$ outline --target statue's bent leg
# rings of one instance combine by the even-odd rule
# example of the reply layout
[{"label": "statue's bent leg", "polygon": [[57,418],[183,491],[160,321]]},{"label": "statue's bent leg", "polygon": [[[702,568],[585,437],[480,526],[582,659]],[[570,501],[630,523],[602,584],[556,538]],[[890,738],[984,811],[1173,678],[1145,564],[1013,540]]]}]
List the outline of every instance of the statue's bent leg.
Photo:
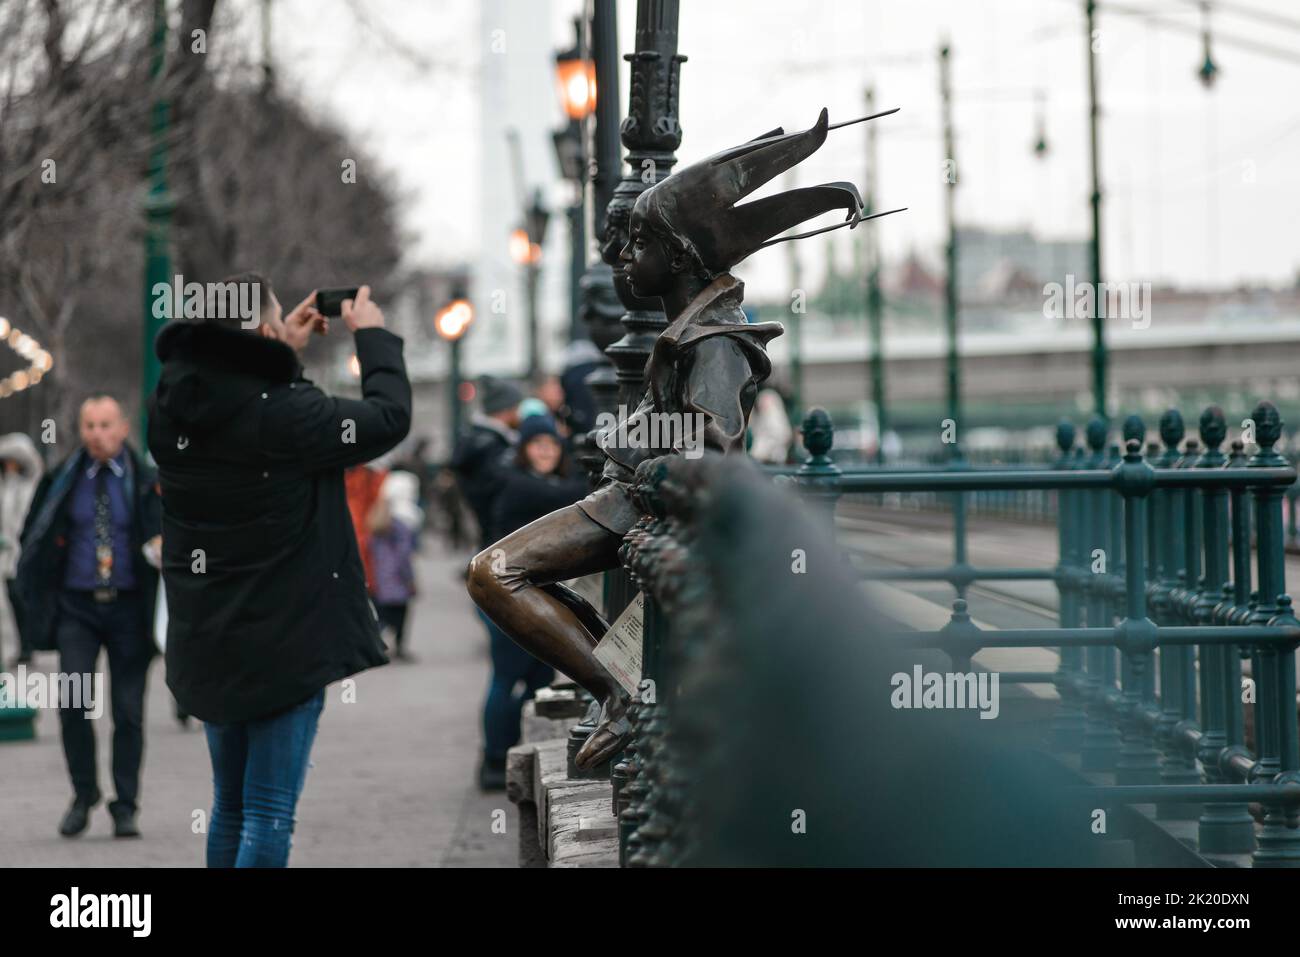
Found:
[{"label": "statue's bent leg", "polygon": [[598,637],[589,632],[594,615],[580,616],[571,605],[543,586],[616,567],[622,538],[591,519],[578,506],[569,506],[542,517],[483,550],[470,563],[467,588],[473,600],[511,639],[542,661],[570,677],[610,709],[622,713],[621,701],[626,697],[617,682],[592,655]]}]

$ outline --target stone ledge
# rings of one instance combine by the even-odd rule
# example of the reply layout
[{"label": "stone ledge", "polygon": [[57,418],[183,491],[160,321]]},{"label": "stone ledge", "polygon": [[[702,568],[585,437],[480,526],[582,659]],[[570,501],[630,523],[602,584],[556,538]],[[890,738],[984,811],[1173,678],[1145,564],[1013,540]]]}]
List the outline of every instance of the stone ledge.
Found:
[{"label": "stone ledge", "polygon": [[[568,778],[566,770],[566,737],[520,744],[509,752],[507,763],[507,797],[518,805],[531,804],[535,808],[538,845],[551,867],[617,867],[617,823],[611,811],[612,787],[608,780]],[[527,820],[529,816],[521,811],[520,820]],[[526,855],[521,847],[521,865]]]}]

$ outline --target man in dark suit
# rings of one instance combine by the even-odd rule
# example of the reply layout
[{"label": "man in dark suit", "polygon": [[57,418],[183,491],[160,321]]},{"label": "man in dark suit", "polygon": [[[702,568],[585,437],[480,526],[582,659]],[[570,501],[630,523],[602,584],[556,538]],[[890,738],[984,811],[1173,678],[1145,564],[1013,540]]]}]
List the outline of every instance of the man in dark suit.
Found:
[{"label": "man in dark suit", "polygon": [[[130,426],[118,402],[109,395],[95,395],[83,402],[79,416],[80,448],[40,481],[21,538],[22,554],[17,571],[17,589],[25,606],[24,625],[28,642],[36,649],[58,650],[63,675],[94,674],[101,647],[108,653],[113,727],[112,772],[116,799],[109,805],[116,837],[137,837],[138,792],[143,748],[143,716],[147,671],[156,650],[152,629],[158,574],[145,558],[145,546],[156,548],[161,525],[156,475],[126,442]],[[86,830],[90,809],[100,800],[94,732],[85,698],[75,703],[61,702],[60,717],[63,746],[75,796],[60,825],[60,834],[71,837]]]}]

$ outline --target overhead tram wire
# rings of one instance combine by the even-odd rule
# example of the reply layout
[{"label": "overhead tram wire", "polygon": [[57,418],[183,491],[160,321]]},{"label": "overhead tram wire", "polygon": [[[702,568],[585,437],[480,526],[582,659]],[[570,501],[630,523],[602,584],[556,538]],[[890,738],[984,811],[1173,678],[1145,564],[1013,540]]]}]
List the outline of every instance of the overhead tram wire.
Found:
[{"label": "overhead tram wire", "polygon": [[[1115,14],[1144,20],[1159,27],[1198,37],[1202,36],[1202,27],[1171,20],[1151,10],[1103,0],[1097,0],[1098,15]],[[1226,34],[1216,29],[1214,36],[1216,43],[1252,52],[1295,65],[1300,66],[1300,51],[1272,45],[1233,34]],[[1061,0],[1073,6],[1077,6],[1077,0]]]},{"label": "overhead tram wire", "polygon": [[[1212,10],[1229,15],[1250,19],[1273,26],[1300,31],[1300,20],[1282,15],[1232,2],[1225,3],[1220,0],[1214,0],[1210,5]],[[1202,0],[1181,0],[1185,4],[1199,7]]]}]

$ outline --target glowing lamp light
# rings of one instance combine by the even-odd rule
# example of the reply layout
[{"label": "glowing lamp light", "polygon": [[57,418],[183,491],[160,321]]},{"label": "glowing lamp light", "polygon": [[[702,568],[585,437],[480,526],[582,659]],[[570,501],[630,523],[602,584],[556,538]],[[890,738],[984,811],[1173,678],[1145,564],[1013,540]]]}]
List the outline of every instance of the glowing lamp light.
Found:
[{"label": "glowing lamp light", "polygon": [[435,329],[444,340],[455,341],[462,337],[473,322],[474,314],[472,305],[464,299],[456,299],[438,311],[435,317]]},{"label": "glowing lamp light", "polygon": [[597,93],[596,86],[595,64],[592,60],[573,58],[557,59],[556,74],[562,106],[569,119],[581,121],[591,115],[595,109]]},{"label": "glowing lamp light", "polygon": [[349,359],[348,364],[349,371],[354,378],[359,378],[361,374],[361,370],[358,358],[354,353]]},{"label": "glowing lamp light", "polygon": [[510,235],[508,243],[509,253],[515,263],[521,265],[528,265],[540,262],[542,254],[541,246],[531,241],[526,230],[521,227],[514,230]]}]

